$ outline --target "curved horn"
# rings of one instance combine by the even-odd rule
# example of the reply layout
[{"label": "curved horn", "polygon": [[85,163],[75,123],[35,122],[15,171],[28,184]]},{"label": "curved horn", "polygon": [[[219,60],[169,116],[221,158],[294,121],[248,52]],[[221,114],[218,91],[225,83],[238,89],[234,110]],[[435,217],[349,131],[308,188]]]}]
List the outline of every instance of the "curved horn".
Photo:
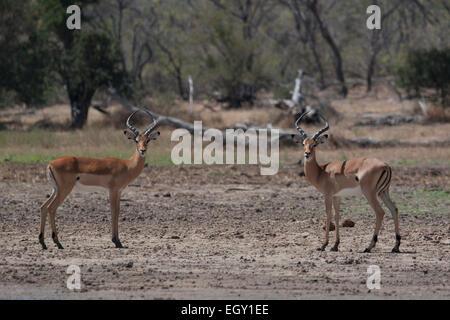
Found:
[{"label": "curved horn", "polygon": [[127,127],[136,135],[134,136],[138,136],[139,135],[139,131],[133,127],[130,123],[130,119],[138,112],[141,110],[137,110],[133,112],[128,118],[126,122]]},{"label": "curved horn", "polygon": [[296,120],[295,124],[296,128],[299,132],[300,134],[303,138],[304,140],[307,136],[307,134],[301,129],[299,125],[298,125],[301,120],[304,116],[310,112],[311,111],[307,111],[305,112]]},{"label": "curved horn", "polygon": [[316,134],[314,134],[313,138],[314,140],[319,137],[322,133],[326,132],[329,128],[329,125],[327,119],[323,117],[320,113],[321,112],[317,112],[320,118],[326,122],[324,123],[326,123],[324,128],[320,129]]},{"label": "curved horn", "polygon": [[157,118],[154,114],[147,110],[141,110],[150,116],[153,120],[153,123],[148,127],[144,133],[144,135],[149,135],[159,124],[158,120],[155,118]]}]

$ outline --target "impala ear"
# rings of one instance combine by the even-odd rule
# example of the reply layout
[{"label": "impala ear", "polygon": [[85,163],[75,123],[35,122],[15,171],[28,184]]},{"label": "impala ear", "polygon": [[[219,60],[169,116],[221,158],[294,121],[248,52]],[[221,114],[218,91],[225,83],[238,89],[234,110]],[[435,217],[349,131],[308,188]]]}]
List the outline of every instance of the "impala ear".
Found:
[{"label": "impala ear", "polygon": [[151,134],[147,140],[148,142],[152,140],[156,140],[159,136],[160,134],[159,130],[158,132]]},{"label": "impala ear", "polygon": [[127,138],[131,140],[134,140],[135,142],[136,138],[135,134],[129,131],[125,130],[124,133]]},{"label": "impala ear", "polygon": [[324,134],[326,135],[323,135],[318,138],[316,143],[319,144],[321,144],[327,141],[328,137],[328,134]]},{"label": "impala ear", "polygon": [[296,143],[302,143],[304,139],[299,135],[295,134],[297,135],[293,135],[291,136],[292,140]]}]

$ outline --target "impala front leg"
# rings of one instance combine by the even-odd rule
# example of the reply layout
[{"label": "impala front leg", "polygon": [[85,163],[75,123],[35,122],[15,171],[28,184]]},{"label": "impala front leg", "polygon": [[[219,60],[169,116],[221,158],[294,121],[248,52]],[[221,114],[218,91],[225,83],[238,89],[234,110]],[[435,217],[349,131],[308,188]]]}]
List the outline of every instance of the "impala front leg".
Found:
[{"label": "impala front leg", "polygon": [[120,209],[120,193],[117,191],[110,191],[110,202],[111,212],[112,234],[112,242],[115,244],[116,248],[123,248],[123,246],[120,241],[119,238],[118,229],[118,225]]},{"label": "impala front leg", "polygon": [[325,197],[326,218],[326,225],[325,236],[325,240],[323,244],[320,248],[317,249],[320,251],[324,251],[329,242],[329,235],[331,218],[332,202],[332,198],[330,197]]},{"label": "impala front leg", "polygon": [[332,251],[338,251],[338,247],[340,243],[339,225],[340,213],[340,198],[338,197],[333,197],[333,205],[335,212],[335,220],[336,236],[336,240],[334,245],[331,250]]}]

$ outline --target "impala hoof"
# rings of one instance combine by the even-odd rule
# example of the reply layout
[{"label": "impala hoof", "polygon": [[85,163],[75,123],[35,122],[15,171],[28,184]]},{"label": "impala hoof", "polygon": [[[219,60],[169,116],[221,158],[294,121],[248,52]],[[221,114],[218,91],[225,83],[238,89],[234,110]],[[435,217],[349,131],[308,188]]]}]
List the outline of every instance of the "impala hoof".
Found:
[{"label": "impala hoof", "polygon": [[43,250],[47,250],[47,247],[44,241],[44,237],[42,233],[40,233],[39,236],[39,242],[41,245]]},{"label": "impala hoof", "polygon": [[333,252],[338,252],[338,247],[333,247],[329,250]]},{"label": "impala hoof", "polygon": [[400,252],[399,248],[394,247],[392,250],[392,253],[400,253]]},{"label": "impala hoof", "polygon": [[371,249],[367,248],[362,252],[365,253],[370,253],[371,251]]},{"label": "impala hoof", "polygon": [[115,238],[113,238],[112,241],[115,245],[116,248],[123,248],[123,246],[120,241],[121,240],[119,240]]},{"label": "impala hoof", "polygon": [[58,249],[64,249],[64,247],[59,243],[55,244],[57,245]]}]

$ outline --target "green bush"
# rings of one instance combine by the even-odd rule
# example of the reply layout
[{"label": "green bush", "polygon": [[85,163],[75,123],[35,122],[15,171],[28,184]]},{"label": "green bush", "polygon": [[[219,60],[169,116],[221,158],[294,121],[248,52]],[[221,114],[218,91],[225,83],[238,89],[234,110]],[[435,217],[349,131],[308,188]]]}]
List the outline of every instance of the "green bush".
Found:
[{"label": "green bush", "polygon": [[448,96],[450,81],[450,48],[440,50],[440,49],[433,48],[428,50],[416,50],[409,53],[403,66],[398,69],[398,76],[400,86],[407,89],[408,91],[413,90],[419,95],[421,89],[434,89],[441,101],[443,106],[448,106]]},{"label": "green bush", "polygon": [[2,0],[0,4],[0,102],[0,108],[9,106],[19,103],[24,103],[29,106],[42,105],[45,101],[50,93],[49,77],[49,51],[45,44],[45,39],[38,29],[40,16],[35,12],[36,7],[33,1],[27,0],[22,1]]}]

